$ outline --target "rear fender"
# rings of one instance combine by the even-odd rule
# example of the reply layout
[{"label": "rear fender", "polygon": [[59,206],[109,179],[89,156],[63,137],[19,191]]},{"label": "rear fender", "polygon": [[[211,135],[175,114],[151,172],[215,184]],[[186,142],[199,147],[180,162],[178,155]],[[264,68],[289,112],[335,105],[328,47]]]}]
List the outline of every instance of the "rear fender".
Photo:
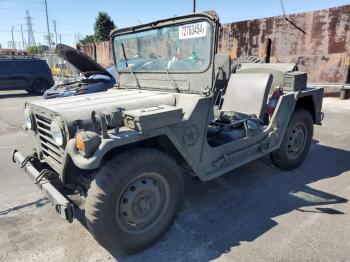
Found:
[{"label": "rear fender", "polygon": [[311,115],[313,119],[314,124],[319,125],[321,125],[321,122],[323,118],[323,113],[321,112],[322,108],[322,104],[324,92],[324,88],[307,88],[306,90],[301,92],[297,94],[297,99],[296,108],[302,108],[310,112]]}]

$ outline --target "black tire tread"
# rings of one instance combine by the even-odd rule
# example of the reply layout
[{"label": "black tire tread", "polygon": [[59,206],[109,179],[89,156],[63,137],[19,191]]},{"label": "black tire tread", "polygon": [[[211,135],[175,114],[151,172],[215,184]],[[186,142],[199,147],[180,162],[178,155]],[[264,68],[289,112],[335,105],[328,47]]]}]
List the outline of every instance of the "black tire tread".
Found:
[{"label": "black tire tread", "polygon": [[239,57],[235,60],[232,62],[231,71],[233,73],[235,73],[239,67],[242,63],[264,63],[264,60],[256,56],[243,56]]},{"label": "black tire tread", "polygon": [[[128,254],[136,252],[150,245],[157,240],[159,236],[154,236],[152,242],[138,246],[133,246],[133,243],[128,243],[126,239],[119,241],[117,246],[115,242],[106,232],[112,230],[106,223],[106,212],[105,207],[109,197],[115,189],[113,185],[124,184],[128,178],[127,173],[128,168],[136,167],[145,163],[153,163],[157,162],[170,168],[176,176],[174,179],[179,182],[178,183],[179,196],[178,203],[183,193],[183,179],[178,166],[172,158],[163,152],[155,149],[145,148],[139,148],[124,152],[116,156],[109,161],[97,172],[95,180],[91,184],[85,206],[85,209],[87,225],[91,233],[97,241],[107,249],[111,249],[119,254]],[[163,226],[164,228],[163,233],[168,226],[172,223],[172,221],[167,225]],[[176,212],[172,216],[173,218],[176,214]],[[118,236],[113,237],[118,238]]]},{"label": "black tire tread", "polygon": [[[313,120],[311,114],[306,109],[300,108],[296,108],[293,114],[289,123],[283,139],[280,148],[270,154],[270,158],[273,164],[279,169],[288,171],[299,167],[306,157],[310,147],[313,135]],[[299,121],[304,121],[308,130],[307,141],[303,152],[298,158],[294,159],[289,159],[286,151],[287,149],[288,135],[290,131],[294,124]]]},{"label": "black tire tread", "polygon": [[[26,90],[30,93],[36,94],[38,95],[42,95],[46,90],[50,88],[50,85],[46,79],[42,78],[38,78],[34,80],[32,84],[32,88],[30,90]],[[40,81],[42,81],[46,83],[47,87],[44,91],[38,91],[36,88],[36,83]]]}]

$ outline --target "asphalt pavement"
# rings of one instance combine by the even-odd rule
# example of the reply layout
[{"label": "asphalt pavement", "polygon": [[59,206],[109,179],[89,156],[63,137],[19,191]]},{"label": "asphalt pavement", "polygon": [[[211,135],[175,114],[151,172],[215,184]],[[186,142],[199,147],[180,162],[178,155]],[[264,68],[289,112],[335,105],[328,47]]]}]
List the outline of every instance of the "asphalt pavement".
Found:
[{"label": "asphalt pavement", "polygon": [[190,261],[350,261],[350,101],[341,101],[335,98],[324,98],[325,119],[322,126],[315,126],[314,140],[306,160],[298,169],[288,172],[283,172],[274,167],[267,157],[249,164],[212,181],[203,183],[189,177],[185,178],[185,198],[175,223],[155,245],[137,255],[120,257],[114,256],[100,246],[89,233],[82,223],[77,220],[70,224],[60,218],[46,198],[27,176],[11,160],[11,152],[16,148],[26,153],[30,152],[34,142],[32,138],[22,130],[24,102],[41,98],[21,91],[0,92],[0,261]]}]

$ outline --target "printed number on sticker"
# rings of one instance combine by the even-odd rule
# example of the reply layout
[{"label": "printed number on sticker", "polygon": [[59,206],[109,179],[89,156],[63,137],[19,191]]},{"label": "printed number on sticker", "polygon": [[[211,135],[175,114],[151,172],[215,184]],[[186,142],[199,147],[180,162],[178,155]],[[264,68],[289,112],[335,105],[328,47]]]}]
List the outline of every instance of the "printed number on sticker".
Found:
[{"label": "printed number on sticker", "polygon": [[207,24],[206,22],[202,22],[200,23],[190,24],[182,26],[179,27],[179,39],[187,39],[192,38],[205,37],[206,35],[206,28]]}]

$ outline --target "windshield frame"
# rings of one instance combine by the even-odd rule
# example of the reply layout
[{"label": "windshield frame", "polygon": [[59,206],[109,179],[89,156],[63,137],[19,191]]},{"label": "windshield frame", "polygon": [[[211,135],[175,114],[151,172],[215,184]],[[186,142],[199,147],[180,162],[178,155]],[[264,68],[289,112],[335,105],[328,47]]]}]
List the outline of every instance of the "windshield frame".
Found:
[{"label": "windshield frame", "polygon": [[[112,34],[111,39],[112,49],[113,53],[113,57],[117,73],[118,74],[122,73],[131,74],[130,70],[119,70],[116,61],[116,54],[114,46],[114,42],[116,37],[124,35],[130,35],[164,28],[168,27],[185,25],[187,24],[203,22],[207,22],[209,27],[210,33],[210,47],[208,61],[209,61],[207,65],[199,70],[171,70],[170,73],[173,74],[200,74],[206,72],[211,66],[213,62],[215,37],[215,25],[213,21],[210,16],[202,13],[200,14],[196,14],[185,16],[179,17],[175,17],[171,19],[163,20],[154,22],[147,24],[134,27],[117,30],[115,34]],[[134,73],[151,74],[167,74],[166,69],[162,70],[138,70]]]}]

